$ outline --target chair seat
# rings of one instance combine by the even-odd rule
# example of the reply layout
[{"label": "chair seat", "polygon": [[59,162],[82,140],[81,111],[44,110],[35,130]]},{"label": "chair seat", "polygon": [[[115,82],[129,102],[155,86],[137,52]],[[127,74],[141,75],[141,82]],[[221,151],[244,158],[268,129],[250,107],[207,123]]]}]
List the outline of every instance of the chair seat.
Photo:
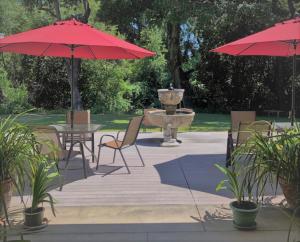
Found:
[{"label": "chair seat", "polygon": [[107,142],[102,144],[104,146],[115,149],[118,149],[122,147],[122,141],[117,140],[117,141],[112,140],[112,141]]}]

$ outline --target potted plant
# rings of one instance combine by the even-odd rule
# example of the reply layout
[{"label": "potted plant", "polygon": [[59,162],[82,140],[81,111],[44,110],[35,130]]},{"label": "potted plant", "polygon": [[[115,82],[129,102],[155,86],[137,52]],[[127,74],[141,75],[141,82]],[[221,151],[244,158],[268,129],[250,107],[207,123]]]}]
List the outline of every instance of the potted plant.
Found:
[{"label": "potted plant", "polygon": [[214,165],[228,178],[223,180],[217,185],[216,190],[218,191],[222,189],[227,189],[232,192],[233,196],[235,197],[235,201],[230,203],[230,207],[233,213],[233,223],[236,228],[241,229],[246,229],[248,230],[256,228],[256,224],[255,220],[259,209],[259,207],[257,203],[253,201],[252,190],[254,185],[250,183],[248,179],[246,179],[247,175],[246,175],[241,179],[238,172],[234,170],[230,170],[229,168],[223,167],[217,164]]},{"label": "potted plant", "polygon": [[21,196],[24,185],[25,171],[26,162],[32,154],[35,145],[35,141],[29,128],[15,121],[18,116],[13,117],[9,115],[9,117],[0,119],[0,218],[5,214],[7,218],[7,209],[9,206],[12,194],[12,188],[15,187]]},{"label": "potted plant", "polygon": [[28,173],[29,181],[31,189],[31,194],[32,198],[30,207],[25,209],[25,220],[24,225],[28,227],[33,227],[37,228],[43,225],[44,217],[44,212],[45,208],[40,205],[44,203],[49,203],[53,214],[55,216],[54,204],[54,200],[52,196],[48,191],[53,182],[59,175],[59,174],[56,168],[56,162],[49,162],[46,156],[38,155],[30,163],[30,169]]},{"label": "potted plant", "polygon": [[279,184],[289,206],[289,207],[293,209],[300,205],[300,131],[298,127],[293,129],[284,131],[282,134],[272,137],[266,137],[260,134],[257,134],[247,142],[245,146],[237,149],[237,154],[245,153],[252,154],[252,158],[248,160],[249,164],[248,166],[250,174],[256,177],[257,186],[259,187],[262,194],[266,184],[275,184],[275,194]]}]

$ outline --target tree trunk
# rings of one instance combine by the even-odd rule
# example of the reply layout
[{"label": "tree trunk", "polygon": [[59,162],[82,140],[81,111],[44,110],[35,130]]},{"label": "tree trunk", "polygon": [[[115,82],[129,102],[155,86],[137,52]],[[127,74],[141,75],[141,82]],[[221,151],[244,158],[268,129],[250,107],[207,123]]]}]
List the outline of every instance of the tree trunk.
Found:
[{"label": "tree trunk", "polygon": [[[74,59],[73,66],[73,91],[74,89],[73,96],[74,94],[73,100],[70,101],[73,102],[73,108],[76,110],[81,110],[82,108],[82,100],[81,95],[79,89],[79,78],[81,66],[81,59]],[[79,15],[79,20],[85,23],[88,23],[88,20],[90,15],[91,9],[90,9],[88,0],[82,0],[83,8],[84,8],[84,12],[81,17]],[[71,88],[72,84],[72,70],[71,61],[69,58],[66,63],[67,63],[68,74],[68,78],[70,86]]]},{"label": "tree trunk", "polygon": [[[82,106],[82,102],[81,95],[79,89],[79,82],[78,84],[80,70],[81,64],[81,59],[74,59],[73,66],[73,90],[74,96],[72,101],[71,99],[71,103],[73,100],[73,108],[76,110],[81,110]],[[71,61],[72,60],[68,59],[67,60],[68,79],[70,86],[71,88],[72,86],[72,70]]]},{"label": "tree trunk", "polygon": [[54,3],[55,13],[57,20],[61,20],[60,4],[60,1],[59,0],[55,0]]},{"label": "tree trunk", "polygon": [[169,70],[171,74],[172,80],[176,88],[181,88],[181,84],[182,82],[180,72],[181,63],[180,44],[180,24],[176,23],[168,23],[167,26],[167,43],[169,52],[168,53],[168,64]]},{"label": "tree trunk", "polygon": [[296,12],[294,4],[294,0],[288,0],[288,6],[291,18],[294,18]]}]

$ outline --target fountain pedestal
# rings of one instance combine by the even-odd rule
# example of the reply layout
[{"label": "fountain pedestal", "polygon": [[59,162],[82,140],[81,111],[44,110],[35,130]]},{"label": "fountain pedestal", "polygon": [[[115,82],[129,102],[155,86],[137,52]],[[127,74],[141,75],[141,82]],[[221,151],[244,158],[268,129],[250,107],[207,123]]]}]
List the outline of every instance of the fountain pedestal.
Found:
[{"label": "fountain pedestal", "polygon": [[177,131],[179,127],[186,127],[190,126],[194,118],[195,113],[190,109],[176,109],[177,106],[181,101],[183,97],[184,89],[175,89],[171,90],[165,89],[159,89],[158,94],[160,102],[163,104],[166,110],[156,110],[148,112],[148,119],[153,125],[158,126],[163,128],[163,141],[160,146],[166,147],[170,147],[179,146],[181,142],[177,138]]},{"label": "fountain pedestal", "polygon": [[172,147],[179,146],[180,144],[180,143],[177,139],[177,128],[172,128],[172,124],[168,123],[164,128],[163,126],[163,143],[162,141],[161,146],[166,147]]}]

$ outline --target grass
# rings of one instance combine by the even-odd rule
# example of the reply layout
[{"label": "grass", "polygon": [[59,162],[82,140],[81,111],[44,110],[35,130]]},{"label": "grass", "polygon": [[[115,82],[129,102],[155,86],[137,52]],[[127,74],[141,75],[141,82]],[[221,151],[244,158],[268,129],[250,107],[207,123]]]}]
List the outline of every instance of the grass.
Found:
[{"label": "grass", "polygon": [[[230,114],[217,114],[201,113],[197,113],[192,124],[191,128],[181,128],[180,131],[205,131],[203,132],[212,131],[225,131],[229,129],[230,125]],[[112,113],[106,114],[92,114],[91,117],[93,123],[102,124],[101,130],[108,131],[118,130],[122,130],[126,129],[128,122],[131,117],[135,116],[134,114]],[[19,118],[20,122],[32,125],[48,125],[52,124],[65,123],[65,114],[30,113],[23,116]],[[265,120],[281,122],[288,122],[287,118],[279,117],[281,118],[272,117],[260,116],[256,118],[259,120]],[[147,131],[159,131],[159,128],[147,128]]]}]

